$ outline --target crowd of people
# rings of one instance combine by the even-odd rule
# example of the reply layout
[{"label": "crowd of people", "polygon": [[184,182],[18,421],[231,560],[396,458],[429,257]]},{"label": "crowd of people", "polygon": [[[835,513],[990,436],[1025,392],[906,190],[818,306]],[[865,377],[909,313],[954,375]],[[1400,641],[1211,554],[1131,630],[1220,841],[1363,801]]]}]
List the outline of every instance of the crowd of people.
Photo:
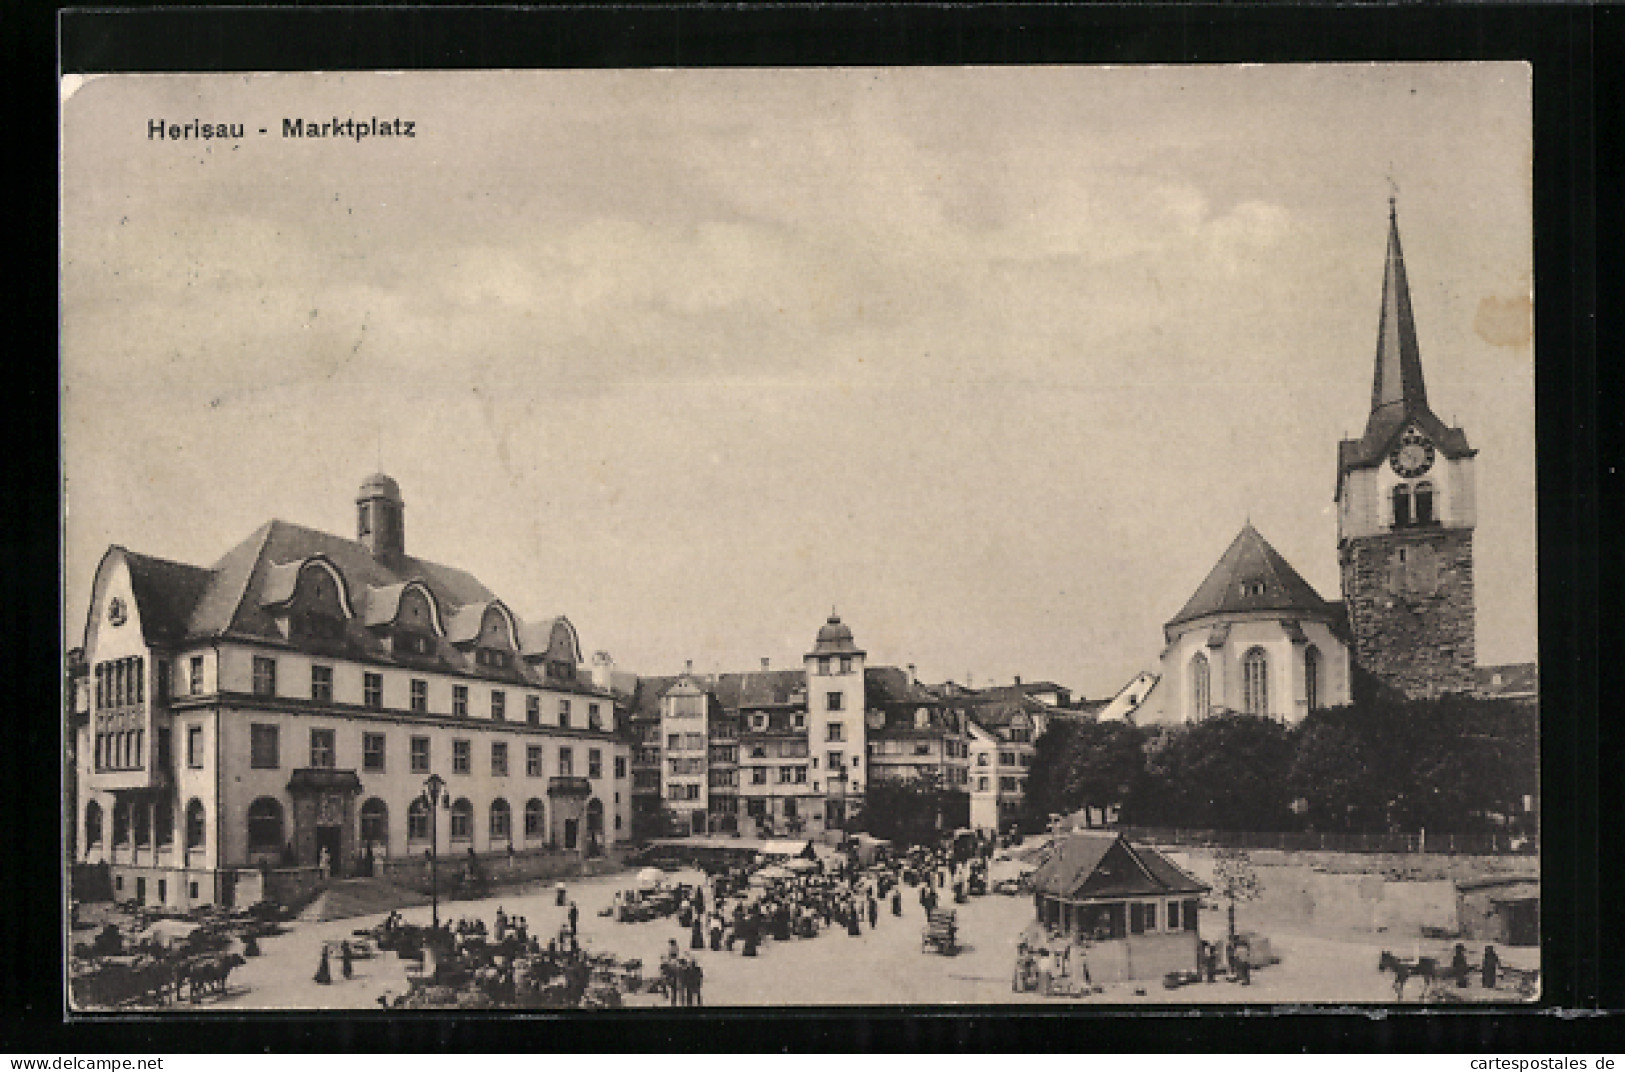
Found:
[{"label": "crowd of people", "polygon": [[909,886],[927,918],[947,897],[964,904],[974,877],[985,874],[993,843],[977,842],[976,848],[916,847],[903,856],[886,856],[863,867],[855,852],[791,867],[732,868],[709,875],[703,885],[678,887],[674,920],[687,937],[689,950],[726,951],[748,957],[758,956],[766,942],[815,938],[825,932],[843,932],[855,938],[879,926],[883,916],[904,916],[904,889]]}]

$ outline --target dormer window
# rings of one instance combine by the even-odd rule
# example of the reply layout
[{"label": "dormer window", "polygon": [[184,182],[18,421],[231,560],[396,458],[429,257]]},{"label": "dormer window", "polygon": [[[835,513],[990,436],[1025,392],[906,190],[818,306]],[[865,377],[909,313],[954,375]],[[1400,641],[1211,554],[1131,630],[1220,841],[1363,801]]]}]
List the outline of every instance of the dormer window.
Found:
[{"label": "dormer window", "polygon": [[506,670],[512,667],[512,656],[510,652],[502,650],[487,648],[478,648],[476,652],[476,661],[479,666],[491,669]]},{"label": "dormer window", "polygon": [[429,634],[413,631],[401,631],[396,634],[394,644],[395,652],[421,656],[429,656],[433,651],[433,640]]},{"label": "dormer window", "polygon": [[1265,582],[1261,580],[1246,581],[1241,583],[1240,588],[1241,594],[1246,597],[1260,597],[1264,595],[1266,590]]}]

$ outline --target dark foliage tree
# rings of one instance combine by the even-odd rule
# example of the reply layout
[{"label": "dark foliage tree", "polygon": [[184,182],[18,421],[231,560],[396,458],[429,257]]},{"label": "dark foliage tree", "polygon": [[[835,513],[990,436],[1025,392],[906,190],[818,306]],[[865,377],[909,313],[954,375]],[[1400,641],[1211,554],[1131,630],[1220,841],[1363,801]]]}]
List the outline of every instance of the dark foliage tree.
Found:
[{"label": "dark foliage tree", "polygon": [[1146,765],[1144,751],[1146,732],[1130,723],[1116,721],[1101,723],[1055,719],[1036,744],[1024,805],[1024,826],[1042,829],[1051,814],[1067,814],[1088,806],[1104,808],[1119,806],[1124,819],[1131,822],[1136,798],[1145,780]]},{"label": "dark foliage tree", "polygon": [[921,776],[906,780],[870,782],[866,788],[860,822],[864,830],[877,837],[889,840],[900,846],[935,843],[968,819],[968,795],[961,791],[944,788],[935,776]]},{"label": "dark foliage tree", "polygon": [[1228,713],[1211,717],[1172,735],[1158,754],[1138,814],[1159,815],[1158,821],[1203,828],[1242,830],[1280,830],[1292,825],[1291,797],[1285,776],[1291,765],[1293,750],[1291,733],[1277,721],[1261,717]]}]

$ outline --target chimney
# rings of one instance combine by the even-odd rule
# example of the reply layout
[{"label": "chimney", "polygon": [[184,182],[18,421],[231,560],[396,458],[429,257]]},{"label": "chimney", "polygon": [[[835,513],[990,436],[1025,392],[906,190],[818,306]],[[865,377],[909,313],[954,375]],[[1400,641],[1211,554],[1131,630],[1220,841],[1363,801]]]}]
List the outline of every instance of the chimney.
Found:
[{"label": "chimney", "polygon": [[685,675],[692,675],[693,669],[693,663],[692,659],[685,660]]},{"label": "chimney", "polygon": [[761,670],[765,672],[770,669],[770,659],[767,657],[762,657],[760,661],[761,665]]},{"label": "chimney", "polygon": [[1021,677],[1017,674],[1014,678],[1014,682],[1015,686],[1021,686],[1022,682]]},{"label": "chimney", "polygon": [[908,678],[910,685],[917,684],[917,665],[910,662],[907,666]]}]

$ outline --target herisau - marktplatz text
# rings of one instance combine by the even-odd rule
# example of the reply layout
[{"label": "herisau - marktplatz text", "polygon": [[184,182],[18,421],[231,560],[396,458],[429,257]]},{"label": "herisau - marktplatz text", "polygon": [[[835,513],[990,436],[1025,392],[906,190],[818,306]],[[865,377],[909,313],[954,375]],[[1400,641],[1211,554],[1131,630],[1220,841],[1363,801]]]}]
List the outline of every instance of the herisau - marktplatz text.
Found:
[{"label": "herisau - marktplatz text", "polygon": [[330,121],[292,119],[284,118],[282,124],[282,134],[284,138],[352,138],[358,142],[369,137],[415,137],[415,121],[398,118],[390,119],[373,116],[370,120],[352,118],[341,120],[335,115]]}]

